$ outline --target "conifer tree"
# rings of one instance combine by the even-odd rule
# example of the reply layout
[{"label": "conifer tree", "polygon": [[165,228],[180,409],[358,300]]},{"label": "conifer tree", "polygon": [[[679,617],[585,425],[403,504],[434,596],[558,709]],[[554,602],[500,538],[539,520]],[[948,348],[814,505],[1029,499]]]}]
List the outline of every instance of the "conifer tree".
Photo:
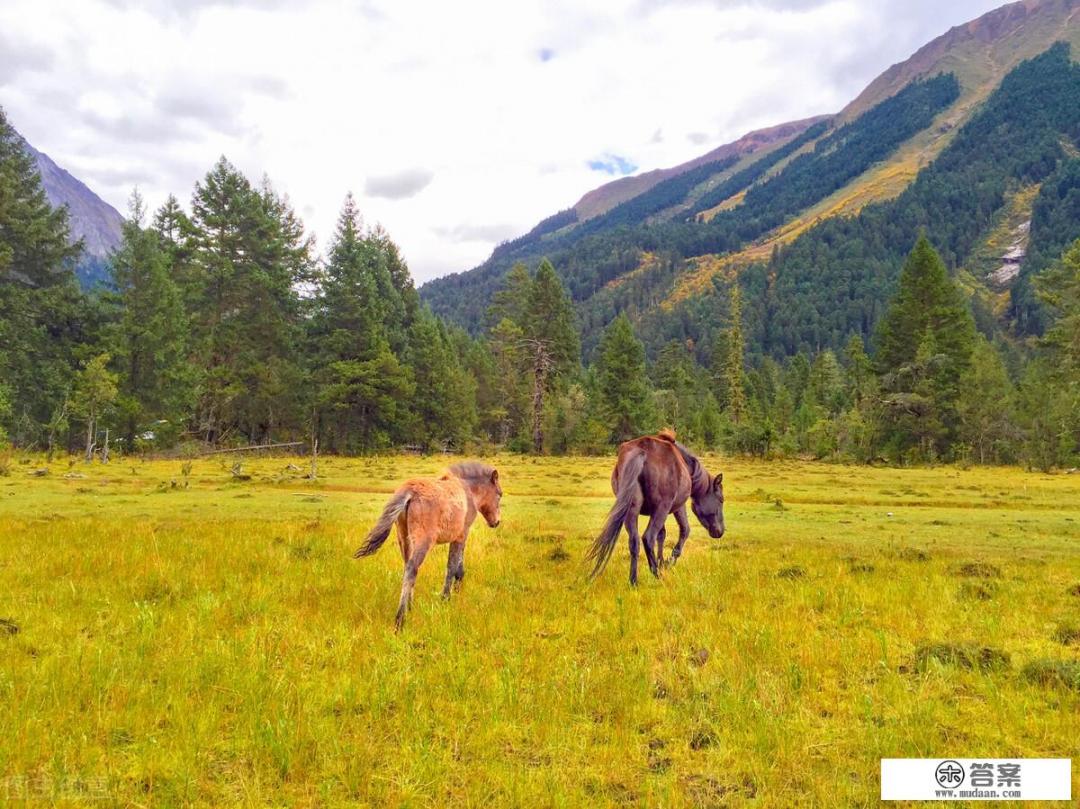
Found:
[{"label": "conifer tree", "polygon": [[407,403],[416,391],[409,372],[391,348],[390,333],[403,345],[406,326],[404,306],[394,306],[396,293],[386,261],[383,247],[364,233],[358,209],[351,194],[346,197],[329,250],[329,256],[316,299],[311,336],[320,430],[328,441],[324,444],[330,450],[369,452],[402,440],[407,434],[408,411]]},{"label": "conifer tree", "polygon": [[625,313],[619,315],[608,327],[601,337],[595,371],[601,414],[609,426],[611,441],[623,441],[649,431],[653,425],[653,412],[646,372],[646,363],[644,346],[634,333],[632,326]]},{"label": "conifer tree", "polygon": [[50,208],[33,160],[0,108],[0,386],[6,390],[6,405],[0,413],[0,425],[17,444],[28,445],[45,438],[46,426],[55,414],[65,412],[79,355],[98,348],[98,311],[79,291],[72,269],[82,245],[69,243],[68,215],[66,208]]},{"label": "conifer tree", "polygon": [[153,431],[166,439],[178,434],[193,402],[190,393],[196,380],[187,355],[187,318],[179,288],[170,276],[168,258],[156,230],[144,228],[145,212],[141,196],[136,190],[131,197],[129,219],[123,224],[122,244],[111,259],[112,277],[120,309],[113,340],[114,365],[119,369],[119,406],[123,416],[122,423],[127,449],[134,447],[137,433],[150,422],[159,422]]},{"label": "conifer tree", "polygon": [[973,320],[958,290],[949,277],[943,262],[924,235],[920,236],[903,269],[896,293],[880,324],[877,336],[876,364],[882,376],[885,411],[889,419],[893,445],[899,452],[915,446],[924,457],[945,452],[958,427],[957,403],[960,391],[960,381],[970,365],[975,333]]},{"label": "conifer tree", "polygon": [[298,285],[312,278],[311,243],[288,203],[265,184],[258,190],[223,157],[196,187],[192,203],[194,234],[193,270],[195,346],[205,371],[198,411],[200,431],[212,441],[237,429],[250,440],[267,440],[278,427],[295,426],[304,393],[298,359],[301,313]]},{"label": "conifer tree", "polygon": [[1053,321],[1043,340],[1057,358],[1059,371],[1063,379],[1067,379],[1073,386],[1080,386],[1080,239],[1063,253],[1060,261],[1042,274],[1037,281],[1040,296],[1050,309]]},{"label": "conifer tree", "polygon": [[742,327],[742,303],[741,290],[738,284],[734,283],[731,288],[729,302],[729,322],[726,341],[727,354],[723,367],[725,399],[722,403],[733,422],[739,424],[746,415],[745,372],[745,345]]}]

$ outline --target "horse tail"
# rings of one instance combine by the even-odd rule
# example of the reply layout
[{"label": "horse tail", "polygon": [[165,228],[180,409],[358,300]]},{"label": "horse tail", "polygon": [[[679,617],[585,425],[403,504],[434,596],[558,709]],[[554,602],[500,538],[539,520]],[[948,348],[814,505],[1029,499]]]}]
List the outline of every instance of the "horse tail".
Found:
[{"label": "horse tail", "polygon": [[596,562],[589,578],[594,578],[602,571],[613,552],[619,534],[632,505],[646,457],[644,452],[638,451],[629,457],[624,468],[620,472],[615,504],[610,511],[601,534],[594,540],[586,558]]},{"label": "horse tail", "polygon": [[406,509],[412,497],[413,493],[410,489],[404,488],[394,494],[384,508],[378,521],[368,534],[364,543],[353,553],[353,558],[360,558],[374,554],[384,543],[388,537],[397,519]]}]

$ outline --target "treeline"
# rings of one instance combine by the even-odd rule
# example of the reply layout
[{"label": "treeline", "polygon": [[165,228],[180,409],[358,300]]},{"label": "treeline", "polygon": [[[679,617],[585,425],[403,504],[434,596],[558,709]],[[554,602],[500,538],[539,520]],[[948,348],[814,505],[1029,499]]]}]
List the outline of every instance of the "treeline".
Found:
[{"label": "treeline", "polygon": [[50,210],[34,167],[0,112],[0,441],[46,451],[80,449],[90,457],[109,443],[113,452],[164,448],[188,441],[222,446],[290,440],[318,441],[329,452],[368,452],[409,443],[424,448],[463,445],[477,436],[476,381],[463,362],[472,346],[422,308],[400,250],[382,229],[365,227],[351,197],[346,199],[327,257],[320,259],[293,208],[267,181],[255,186],[223,157],[194,189],[188,214],[173,197],[151,215],[135,193],[120,247],[110,259],[108,286],[81,292],[72,271],[81,246],[70,246],[66,209]]},{"label": "treeline", "polygon": [[[797,351],[782,362],[752,349],[755,298],[743,283],[732,283],[701,300],[715,303],[713,339],[705,347],[686,340],[668,341],[650,359],[627,314],[612,312],[587,363],[582,362],[580,323],[570,295],[550,262],[514,265],[487,306],[479,335],[442,323],[421,303],[399,250],[382,228],[365,226],[353,198],[347,196],[326,256],[318,257],[299,217],[267,181],[254,186],[223,157],[195,187],[188,213],[174,197],[150,214],[135,193],[122,244],[110,261],[108,287],[84,294],[71,273],[80,248],[69,245],[66,212],[50,210],[38,177],[0,112],[0,440],[30,449],[85,452],[89,459],[109,444],[114,453],[164,449],[188,442],[224,446],[287,440],[317,441],[326,452],[366,453],[409,445],[428,450],[484,446],[539,453],[606,452],[618,441],[668,425],[695,447],[753,454],[905,463],[938,461],[1019,462],[1043,468],[1076,463],[1080,444],[1080,242],[1051,262],[1032,283],[1048,315],[1046,337],[1031,346],[992,344],[977,328],[968,301],[925,236],[912,249],[869,342],[851,335],[841,350]],[[673,273],[674,259],[657,256],[652,273]]]}]

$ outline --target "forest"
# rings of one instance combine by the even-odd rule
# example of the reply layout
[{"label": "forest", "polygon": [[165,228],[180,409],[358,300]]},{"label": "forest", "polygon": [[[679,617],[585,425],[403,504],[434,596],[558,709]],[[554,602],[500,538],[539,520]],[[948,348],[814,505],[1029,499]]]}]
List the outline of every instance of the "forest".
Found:
[{"label": "forest", "polygon": [[[730,181],[752,185],[744,204],[704,224],[690,220],[634,229],[629,219],[665,210],[710,172],[732,167],[714,165],[611,212],[604,232],[584,238],[567,253],[511,263],[469,329],[434,314],[415,289],[402,252],[383,228],[366,224],[353,197],[346,196],[326,255],[318,255],[301,219],[268,180],[255,185],[223,157],[197,182],[186,210],[174,196],[154,212],[133,192],[122,244],[109,261],[107,284],[81,291],[71,270],[81,247],[70,243],[65,209],[50,209],[32,163],[0,112],[0,442],[17,448],[103,456],[299,441],[328,453],[365,454],[409,446],[420,451],[494,449],[549,454],[608,452],[620,440],[667,425],[694,447],[753,455],[899,463],[1019,463],[1043,469],[1077,464],[1080,441],[1080,173],[1071,143],[1080,137],[1080,72],[1062,45],[1017,69],[945,151],[900,197],[851,217],[828,220],[730,282],[720,282],[676,311],[598,296],[596,312],[582,306],[577,292],[637,263],[644,245],[659,252],[643,283],[670,283],[681,267],[682,237],[735,245],[774,226],[783,211],[822,197],[859,166],[877,160],[956,96],[950,75],[914,84],[857,120],[823,137],[817,126],[771,160],[792,159],[782,174],[736,172]],[[1008,329],[967,286],[956,264],[969,255],[1012,189],[1039,182],[1031,224],[1032,253],[1012,291]],[[575,220],[572,211],[559,213],[502,253],[512,255],[547,244]]]}]

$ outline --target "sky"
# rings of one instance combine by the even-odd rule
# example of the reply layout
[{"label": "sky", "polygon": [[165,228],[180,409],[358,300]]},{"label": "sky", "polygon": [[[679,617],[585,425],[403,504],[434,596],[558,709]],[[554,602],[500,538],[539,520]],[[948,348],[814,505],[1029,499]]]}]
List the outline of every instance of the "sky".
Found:
[{"label": "sky", "polygon": [[524,233],[544,217],[574,204],[586,192],[618,176],[678,164],[760,127],[839,110],[879,73],[940,34],[1001,4],[996,0],[557,0],[459,0],[454,3],[369,0],[4,0],[0,7],[0,101],[15,129],[123,213],[135,186],[154,208],[173,192],[187,207],[194,186],[222,154],[254,181],[267,177],[290,201],[325,252],[346,192],[354,193],[368,225],[381,223],[401,247],[417,282],[477,266],[498,242]]}]

